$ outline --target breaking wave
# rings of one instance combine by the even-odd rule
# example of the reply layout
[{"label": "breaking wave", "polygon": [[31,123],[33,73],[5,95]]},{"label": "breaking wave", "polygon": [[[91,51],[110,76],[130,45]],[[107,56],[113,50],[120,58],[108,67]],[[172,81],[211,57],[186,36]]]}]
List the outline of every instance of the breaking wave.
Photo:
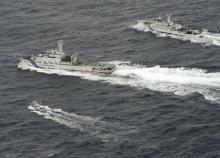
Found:
[{"label": "breaking wave", "polygon": [[47,119],[52,120],[62,125],[64,125],[70,128],[79,130],[79,131],[88,133],[92,136],[94,136],[100,138],[104,141],[115,140],[122,137],[126,133],[134,132],[134,130],[115,124],[113,124],[102,121],[98,118],[93,118],[88,116],[84,116],[66,112],[61,109],[53,109],[47,106],[41,104],[36,101],[33,101],[28,107],[28,109],[37,114],[43,116]]},{"label": "breaking wave", "polygon": [[118,62],[111,62],[116,64],[116,70],[110,75],[106,75],[94,74],[82,72],[76,72],[78,71],[73,72],[62,70],[49,70],[41,69],[26,65],[25,61],[18,64],[18,68],[24,69],[28,69],[30,70],[48,74],[54,74],[72,76],[77,76],[83,79],[106,82],[111,84],[131,86],[137,88],[142,89],[146,88],[151,90],[165,92],[171,92],[177,95],[186,95],[197,92],[203,95],[205,99],[220,103],[220,73],[209,73],[205,70],[199,69],[173,68],[163,68],[159,66],[150,67],[146,67],[139,65],[132,65],[126,64],[122,62],[116,61]]},{"label": "breaking wave", "polygon": [[211,45],[215,45],[220,46],[220,34],[218,33],[211,33],[206,31],[203,33],[203,37],[205,38],[200,38],[192,37],[194,38],[189,37],[185,37],[177,35],[172,35],[165,33],[161,33],[156,31],[152,31],[141,22],[138,22],[137,24],[130,26],[132,29],[138,30],[136,31],[150,32],[154,33],[157,37],[168,37],[181,40],[186,41],[190,41],[194,43],[199,43],[207,46]]}]

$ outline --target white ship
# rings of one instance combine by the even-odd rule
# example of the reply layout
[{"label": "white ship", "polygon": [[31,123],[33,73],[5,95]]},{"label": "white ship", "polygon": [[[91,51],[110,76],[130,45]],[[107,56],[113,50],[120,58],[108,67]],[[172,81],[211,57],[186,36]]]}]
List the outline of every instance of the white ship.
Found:
[{"label": "white ship", "polygon": [[139,30],[148,31],[149,31],[156,34],[161,33],[163,34],[164,33],[168,35],[169,36],[174,36],[181,37],[184,39],[196,39],[199,41],[210,42],[214,39],[215,40],[219,40],[219,39],[211,34],[206,30],[196,30],[190,29],[185,25],[180,24],[172,21],[170,15],[168,15],[167,18],[167,20],[163,20],[161,17],[149,19],[147,20],[138,20],[136,25],[135,25],[132,27]]},{"label": "white ship", "polygon": [[107,73],[111,73],[115,70],[115,66],[116,65],[105,62],[96,62],[86,63],[82,63],[79,61],[79,57],[77,52],[70,56],[66,55],[63,50],[63,41],[59,40],[57,44],[58,45],[58,49],[52,49],[48,50],[45,54],[40,54],[36,56],[32,55],[21,55],[17,54],[16,56],[18,60],[22,61],[31,66],[44,69],[54,69],[72,71],[83,71],[88,72]]}]

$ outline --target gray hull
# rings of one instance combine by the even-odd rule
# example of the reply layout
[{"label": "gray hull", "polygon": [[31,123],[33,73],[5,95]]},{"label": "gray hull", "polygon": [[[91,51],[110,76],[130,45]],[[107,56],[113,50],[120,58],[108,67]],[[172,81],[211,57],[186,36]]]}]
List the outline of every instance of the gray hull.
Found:
[{"label": "gray hull", "polygon": [[[108,69],[105,70],[101,69],[97,69],[93,66],[81,64],[75,65],[73,65],[69,62],[61,62],[58,64],[41,63],[37,63],[33,60],[32,60],[28,57],[23,58],[19,57],[19,61],[25,62],[28,66],[31,66],[36,68],[47,69],[61,70],[72,71],[90,72],[100,73],[104,73],[111,74],[115,69],[115,67],[112,68],[108,70]],[[100,63],[95,63],[98,64]]]}]

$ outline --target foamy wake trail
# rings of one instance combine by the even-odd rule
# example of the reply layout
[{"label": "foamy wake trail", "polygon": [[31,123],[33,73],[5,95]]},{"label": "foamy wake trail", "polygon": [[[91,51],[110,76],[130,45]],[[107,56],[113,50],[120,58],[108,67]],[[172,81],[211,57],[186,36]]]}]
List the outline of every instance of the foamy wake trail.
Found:
[{"label": "foamy wake trail", "polygon": [[133,65],[123,64],[118,61],[116,62],[111,62],[117,64],[116,70],[110,75],[103,75],[87,73],[79,72],[72,72],[61,70],[49,70],[41,69],[25,65],[24,61],[19,63],[18,67],[22,69],[27,69],[49,74],[53,74],[73,76],[77,76],[85,79],[106,82],[111,84],[124,85],[131,86],[137,88],[142,89],[146,88],[151,90],[165,92],[172,92],[177,95],[186,95],[197,92],[203,95],[205,99],[220,103],[220,73],[209,73],[204,70],[200,69],[173,68],[163,68],[159,66],[150,67],[146,67],[139,65]]},{"label": "foamy wake trail", "polygon": [[215,45],[220,46],[220,34],[207,32],[206,30],[203,34],[203,37],[205,38],[198,38],[192,37],[194,38],[180,36],[176,35],[172,35],[164,33],[162,33],[155,31],[150,31],[148,27],[147,27],[143,24],[140,22],[137,23],[137,24],[130,26],[132,29],[138,30],[136,31],[150,32],[154,33],[157,37],[168,37],[181,40],[184,41],[190,41],[194,43],[199,43],[207,46],[210,45]]},{"label": "foamy wake trail", "polygon": [[28,107],[28,109],[35,113],[36,113],[43,116],[47,119],[52,120],[62,125],[64,125],[70,128],[76,129],[80,131],[88,133],[92,136],[94,136],[100,138],[104,141],[107,141],[111,139],[117,139],[117,135],[121,137],[123,135],[123,131],[121,130],[127,130],[128,133],[132,131],[128,129],[130,128],[122,128],[122,126],[118,126],[118,125],[105,122],[97,118],[93,118],[88,116],[84,116],[66,112],[61,109],[53,109],[47,106],[41,104],[36,101],[33,101]]}]

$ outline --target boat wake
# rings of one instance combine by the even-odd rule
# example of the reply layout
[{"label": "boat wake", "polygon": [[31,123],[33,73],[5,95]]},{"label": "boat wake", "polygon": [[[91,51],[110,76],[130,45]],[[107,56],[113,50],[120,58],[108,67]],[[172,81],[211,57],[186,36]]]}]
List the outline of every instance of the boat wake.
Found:
[{"label": "boat wake", "polygon": [[43,116],[47,119],[52,120],[62,125],[64,125],[70,128],[79,130],[79,131],[88,133],[92,136],[103,139],[101,140],[103,141],[116,140],[120,138],[122,138],[125,133],[127,134],[135,131],[128,127],[122,127],[121,125],[113,124],[102,121],[98,118],[93,118],[88,116],[84,116],[66,112],[61,109],[53,109],[47,106],[41,104],[36,101],[33,101],[28,107],[28,109],[37,114]]},{"label": "boat wake", "polygon": [[126,64],[122,62],[116,61],[118,62],[110,62],[116,64],[116,70],[111,75],[107,75],[103,76],[103,75],[87,73],[83,72],[73,72],[62,70],[48,70],[36,68],[32,66],[26,65],[25,61],[18,64],[18,68],[24,69],[28,69],[30,70],[48,74],[54,74],[72,76],[77,76],[83,79],[98,81],[106,82],[111,84],[120,85],[124,85],[134,87],[140,89],[148,89],[156,91],[165,92],[171,92],[177,95],[182,95],[182,96],[194,93],[199,93],[204,96],[205,99],[210,100],[214,102],[220,103],[220,73],[209,73],[205,70],[199,69],[173,68],[163,68],[159,66],[150,67],[146,67],[139,65],[132,65]]},{"label": "boat wake", "polygon": [[165,33],[161,33],[156,31],[152,31],[148,28],[141,22],[139,22],[136,24],[129,27],[138,31],[149,32],[155,33],[154,34],[158,37],[169,37],[171,38],[180,40],[185,41],[190,41],[194,43],[199,43],[205,45],[205,46],[214,45],[220,46],[220,34],[218,33],[211,33],[207,31],[204,31],[202,34],[203,38],[190,37],[177,35],[173,35]]}]

